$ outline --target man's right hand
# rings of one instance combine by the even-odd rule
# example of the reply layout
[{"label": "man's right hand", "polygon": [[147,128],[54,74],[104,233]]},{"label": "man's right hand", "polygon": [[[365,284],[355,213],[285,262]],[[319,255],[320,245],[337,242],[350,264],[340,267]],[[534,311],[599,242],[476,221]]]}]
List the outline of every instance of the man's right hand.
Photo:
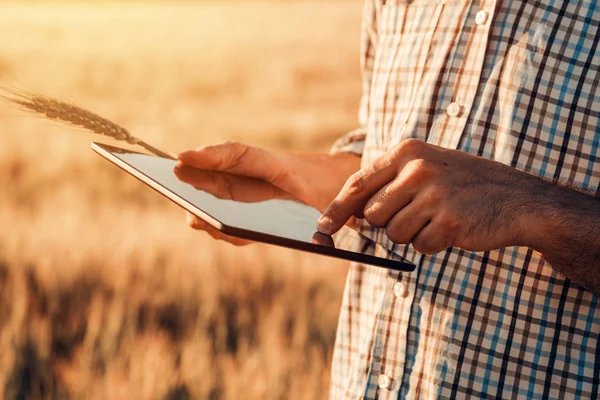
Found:
[{"label": "man's right hand", "polygon": [[[322,211],[336,196],[348,178],[360,168],[360,157],[350,153],[311,155],[281,155],[262,149],[235,142],[227,142],[220,144],[201,147],[195,150],[186,150],[178,155],[179,165],[205,170],[220,171],[264,180],[290,194],[300,200]],[[188,214],[188,222],[193,228],[206,231],[214,237],[238,245],[249,243],[222,234],[193,215]]]}]

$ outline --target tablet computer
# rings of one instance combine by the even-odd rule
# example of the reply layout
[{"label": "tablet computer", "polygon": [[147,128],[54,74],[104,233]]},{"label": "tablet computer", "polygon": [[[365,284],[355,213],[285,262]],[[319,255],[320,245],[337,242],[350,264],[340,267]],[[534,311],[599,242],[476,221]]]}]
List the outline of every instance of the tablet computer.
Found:
[{"label": "tablet computer", "polygon": [[[321,213],[311,206],[301,202],[267,182],[251,178],[236,176],[222,172],[205,171],[189,168],[188,173],[201,174],[203,179],[195,179],[194,185],[187,183],[181,178],[182,172],[175,173],[177,161],[92,142],[92,149],[107,160],[113,163],[224,234],[240,238],[372,265],[402,271],[412,271],[416,266],[348,226],[344,226],[339,232],[332,236],[327,236],[318,232],[316,228],[317,221]],[[225,180],[227,184],[227,193],[221,193],[215,187],[215,183]],[[205,181],[206,185],[197,183]]]}]

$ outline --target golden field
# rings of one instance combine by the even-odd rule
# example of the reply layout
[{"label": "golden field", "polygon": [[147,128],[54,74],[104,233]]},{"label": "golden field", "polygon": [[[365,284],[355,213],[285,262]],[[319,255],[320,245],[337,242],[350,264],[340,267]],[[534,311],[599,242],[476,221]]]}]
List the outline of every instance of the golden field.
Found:
[{"label": "golden field", "polygon": [[[88,150],[92,135],[24,114],[0,102],[0,398],[47,399],[314,399],[327,397],[331,355],[346,270],[343,262],[263,245],[234,248],[188,228],[182,210]],[[113,119],[153,145],[171,151],[232,139],[281,151],[323,151],[341,134],[355,127],[360,87],[358,52],[361,0],[328,2],[240,2],[85,5],[78,3],[0,3],[0,85],[69,99]]]}]

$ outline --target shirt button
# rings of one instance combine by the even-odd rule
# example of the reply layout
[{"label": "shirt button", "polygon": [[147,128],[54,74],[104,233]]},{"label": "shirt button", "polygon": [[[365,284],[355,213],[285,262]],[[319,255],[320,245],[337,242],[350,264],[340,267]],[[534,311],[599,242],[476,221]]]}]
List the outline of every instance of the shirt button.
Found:
[{"label": "shirt button", "polygon": [[476,15],[476,17],[475,21],[477,25],[482,25],[486,23],[488,18],[488,12],[485,11],[485,10],[480,10]]},{"label": "shirt button", "polygon": [[394,285],[394,289],[393,290],[396,297],[402,298],[406,297],[407,293],[407,289],[406,284],[405,284],[402,282],[398,282]]},{"label": "shirt button", "polygon": [[458,103],[454,102],[451,102],[447,108],[447,114],[451,117],[458,117],[460,116],[462,112],[462,108]]},{"label": "shirt button", "polygon": [[388,376],[384,374],[380,374],[378,380],[378,385],[381,389],[385,389],[387,390],[391,389],[393,384],[393,380]]}]

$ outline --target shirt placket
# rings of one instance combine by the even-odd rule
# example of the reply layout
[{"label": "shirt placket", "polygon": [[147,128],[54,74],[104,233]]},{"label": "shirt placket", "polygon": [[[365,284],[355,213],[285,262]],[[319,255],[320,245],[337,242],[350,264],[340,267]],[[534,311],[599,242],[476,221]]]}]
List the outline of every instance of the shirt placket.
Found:
[{"label": "shirt placket", "polygon": [[457,149],[460,144],[477,92],[484,64],[491,24],[493,19],[497,1],[489,0],[482,0],[470,10],[466,25],[472,34],[464,36],[465,44],[460,45],[465,47],[456,50],[464,53],[464,57],[454,59],[457,64],[450,67],[450,71],[457,71],[453,88],[452,99],[449,103],[442,106],[445,111],[445,115],[441,125],[442,127],[438,132],[442,137],[437,141],[441,147]]},{"label": "shirt placket", "polygon": [[396,116],[402,118],[403,125],[408,124],[409,119],[414,109],[415,102],[422,80],[425,68],[426,68],[426,61],[432,49],[432,42],[435,35],[437,26],[440,20],[441,13],[446,2],[442,0],[437,0],[437,5],[434,12],[434,17],[431,22],[433,27],[428,33],[423,45],[427,49],[422,54],[417,64],[417,69],[414,80],[415,84],[410,95],[411,100],[407,111],[404,116]]},{"label": "shirt placket", "polygon": [[[422,87],[424,72],[427,67],[426,63],[432,51],[432,44],[437,31],[439,21],[446,0],[427,0],[433,5],[431,18],[426,19],[428,27],[424,38],[420,45],[421,49],[419,56],[414,63],[412,76],[407,79],[413,83],[412,87],[407,95],[409,99],[408,105],[403,112],[390,112],[386,110],[383,129],[383,143],[389,143],[398,140],[399,137],[403,137],[405,130],[414,111],[415,105],[418,101],[419,91]],[[398,83],[389,87],[388,105],[390,104],[389,110],[393,110],[399,95]],[[396,54],[393,59],[397,66],[401,61]],[[400,43],[395,43],[398,48]]]},{"label": "shirt placket", "polygon": [[401,273],[394,271],[389,271],[386,281],[386,300],[382,305],[376,343],[380,346],[377,352],[381,354],[381,369],[377,371],[378,399],[396,399],[399,391],[402,386],[404,377],[404,367],[406,359],[406,337],[408,330],[412,303],[414,299],[416,280],[413,276],[417,273]]},{"label": "shirt placket", "polygon": [[[480,1],[469,13],[468,18],[474,18],[472,34],[471,43],[466,45],[470,50],[466,52],[465,57],[457,61],[464,72],[461,80],[455,85],[453,93],[453,101],[447,105],[445,119],[446,126],[441,143],[443,147],[454,148],[458,146],[477,92],[479,80],[482,72],[490,26],[495,6],[495,1]],[[388,339],[393,341],[395,334],[397,343],[393,345],[388,344],[384,360],[396,359],[393,365],[387,362],[383,362],[380,378],[380,399],[396,398],[406,384],[405,380],[411,377],[404,377],[406,358],[411,357],[414,349],[408,349],[408,329],[411,323],[411,311],[417,288],[417,269],[412,273],[389,273],[390,289],[394,294],[397,322],[391,321],[392,325],[397,324],[397,330],[390,329],[392,333]],[[382,384],[391,385],[389,390],[383,390]],[[449,70],[455,70],[453,65]],[[458,112],[454,109],[458,106]]]},{"label": "shirt placket", "polygon": [[[405,365],[407,357],[407,339],[411,316],[411,311],[417,287],[417,269],[411,273],[401,273],[394,271],[388,271],[386,285],[386,300],[382,305],[379,315],[378,325],[374,349],[377,357],[381,359],[381,366],[379,371],[373,370],[377,378],[378,394],[378,399],[396,399],[404,383],[405,377]],[[426,49],[418,63],[418,69],[415,73],[415,87],[411,93],[411,100],[409,108],[405,116],[393,115],[388,116],[395,119],[401,118],[401,122],[406,125],[415,103],[415,98],[426,66],[425,61],[428,57],[428,53],[432,51],[432,42],[436,31],[432,28],[427,37],[423,42]],[[437,6],[434,11],[433,18],[429,21],[433,26],[437,28],[446,0],[436,0]],[[418,265],[421,256],[416,254],[415,261]],[[389,141],[390,135],[383,134]],[[394,97],[395,93],[393,91],[390,97]],[[408,252],[414,252],[411,247]]]}]

